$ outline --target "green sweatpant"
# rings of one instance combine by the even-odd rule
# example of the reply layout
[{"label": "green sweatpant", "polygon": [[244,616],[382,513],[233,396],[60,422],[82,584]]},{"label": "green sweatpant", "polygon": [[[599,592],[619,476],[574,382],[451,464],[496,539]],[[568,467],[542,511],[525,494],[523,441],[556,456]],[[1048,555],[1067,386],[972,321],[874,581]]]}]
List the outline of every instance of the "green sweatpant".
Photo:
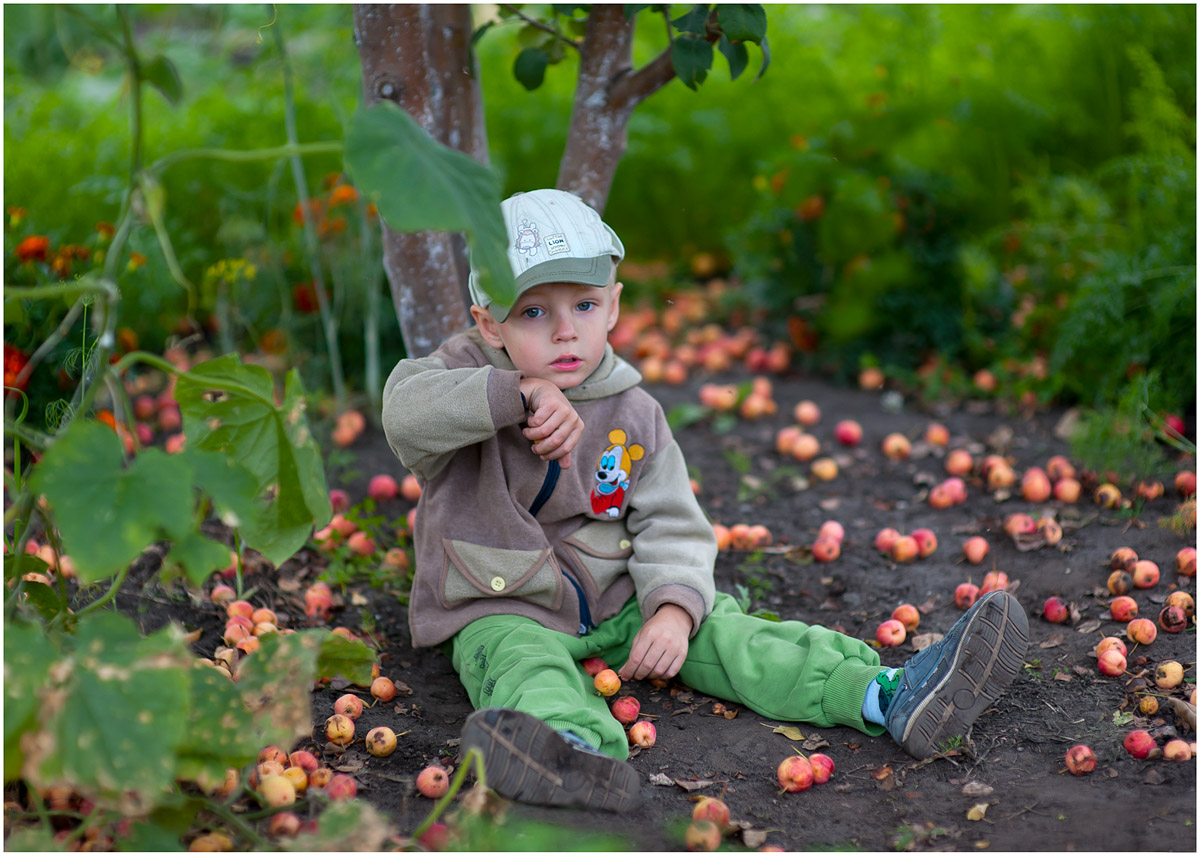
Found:
[{"label": "green sweatpant", "polygon": [[[862,641],[819,626],[793,621],[775,622],[743,614],[732,596],[717,592],[714,608],[690,642],[687,658],[677,677],[701,693],[745,706],[766,717],[784,722],[803,722],[819,726],[848,725],[873,736],[884,732],[881,726],[863,721],[861,709],[868,685],[881,671],[877,652]],[[597,695],[579,661],[600,656],[616,670],[626,661],[634,637],[643,624],[635,597],[630,599],[621,611],[584,637],[576,637],[546,628],[531,619],[508,615],[489,616],[472,622],[453,637],[449,654],[475,708],[502,707],[528,712],[560,730],[570,730],[613,757],[626,758],[629,750],[623,727],[610,713],[606,699]]]}]

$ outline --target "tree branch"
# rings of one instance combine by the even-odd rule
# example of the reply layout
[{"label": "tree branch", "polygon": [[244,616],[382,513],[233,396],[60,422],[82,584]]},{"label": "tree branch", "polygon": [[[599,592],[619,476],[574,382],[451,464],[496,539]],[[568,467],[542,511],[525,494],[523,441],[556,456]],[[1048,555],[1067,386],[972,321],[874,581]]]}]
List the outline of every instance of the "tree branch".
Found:
[{"label": "tree branch", "polygon": [[520,11],[510,4],[498,4],[500,8],[505,10],[523,20],[527,23],[554,36],[576,50],[577,52],[581,52],[581,48],[580,44],[572,40],[554,28],[541,22],[531,18]]},{"label": "tree branch", "polygon": [[615,80],[610,91],[610,99],[615,108],[619,109],[627,107],[631,109],[671,81],[676,76],[671,57],[671,51],[669,47],[653,60],[634,72],[624,74]]}]

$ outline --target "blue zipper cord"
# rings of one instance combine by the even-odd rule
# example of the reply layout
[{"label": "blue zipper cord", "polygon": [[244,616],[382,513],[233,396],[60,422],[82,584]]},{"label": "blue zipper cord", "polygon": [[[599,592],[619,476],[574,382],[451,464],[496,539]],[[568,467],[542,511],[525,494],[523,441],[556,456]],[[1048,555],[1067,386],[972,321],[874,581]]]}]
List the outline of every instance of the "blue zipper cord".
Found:
[{"label": "blue zipper cord", "polygon": [[[546,476],[539,492],[530,508],[531,515],[535,517],[553,493],[561,472],[561,467],[557,460],[551,460],[549,464]],[[563,570],[563,576],[569,581],[576,591],[580,609],[580,622],[579,636],[587,635],[594,626],[584,591],[578,582]]]},{"label": "blue zipper cord", "polygon": [[580,625],[579,636],[587,635],[594,626],[585,595],[581,586],[572,576],[563,571],[563,575],[572,585],[576,591],[580,608]]},{"label": "blue zipper cord", "polygon": [[561,467],[557,460],[551,460],[549,464],[548,470],[544,481],[538,494],[530,507],[530,514],[535,517],[543,506],[549,499],[554,490],[561,471]]}]

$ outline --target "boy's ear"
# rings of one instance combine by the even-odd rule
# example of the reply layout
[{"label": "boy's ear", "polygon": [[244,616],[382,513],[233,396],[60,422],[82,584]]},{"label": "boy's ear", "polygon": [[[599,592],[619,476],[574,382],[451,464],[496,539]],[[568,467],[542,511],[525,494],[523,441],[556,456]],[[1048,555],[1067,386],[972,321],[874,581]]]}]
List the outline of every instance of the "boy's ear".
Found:
[{"label": "boy's ear", "polygon": [[612,296],[607,327],[607,329],[610,333],[614,328],[619,318],[620,309],[619,300],[624,284],[618,281],[612,285]]},{"label": "boy's ear", "polygon": [[489,345],[498,349],[504,349],[504,344],[498,332],[498,323],[489,310],[477,305],[471,305],[470,311],[485,341]]}]

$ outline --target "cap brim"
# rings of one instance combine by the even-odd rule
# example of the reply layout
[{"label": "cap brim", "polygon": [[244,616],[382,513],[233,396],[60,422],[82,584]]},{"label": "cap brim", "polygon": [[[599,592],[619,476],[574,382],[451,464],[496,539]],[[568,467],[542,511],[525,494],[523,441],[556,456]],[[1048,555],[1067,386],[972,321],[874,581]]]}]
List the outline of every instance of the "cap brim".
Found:
[{"label": "cap brim", "polygon": [[[517,298],[531,288],[545,283],[570,283],[604,287],[608,285],[612,275],[614,265],[612,255],[606,254],[592,258],[572,258],[552,259],[529,268],[516,277],[517,291]],[[505,321],[512,307],[503,307],[493,301],[488,307],[496,319],[501,322]]]}]

